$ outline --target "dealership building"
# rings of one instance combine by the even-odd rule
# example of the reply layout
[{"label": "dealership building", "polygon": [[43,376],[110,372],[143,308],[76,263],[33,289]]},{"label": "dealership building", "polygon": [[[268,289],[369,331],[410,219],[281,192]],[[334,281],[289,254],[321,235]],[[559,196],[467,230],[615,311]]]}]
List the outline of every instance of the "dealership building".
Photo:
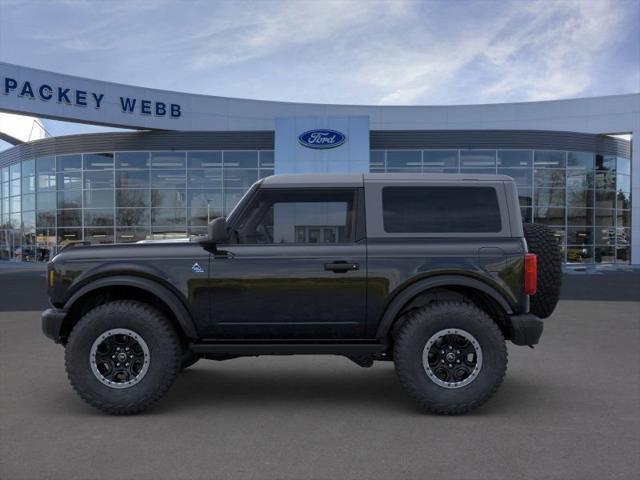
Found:
[{"label": "dealership building", "polygon": [[554,230],[568,264],[640,264],[640,167],[637,154],[640,137],[640,94],[538,102],[451,106],[362,106],[291,103],[217,97],[158,90],[111,83],[0,63],[0,112],[122,128],[129,131],[51,137],[23,142],[0,125],[0,138],[15,145],[0,152],[0,259],[44,262],[70,241],[84,240],[96,244],[185,237],[205,233],[207,221],[229,212],[252,183],[266,176],[283,173],[326,172],[502,173],[514,178],[518,186],[522,216],[527,221],[548,225]]}]

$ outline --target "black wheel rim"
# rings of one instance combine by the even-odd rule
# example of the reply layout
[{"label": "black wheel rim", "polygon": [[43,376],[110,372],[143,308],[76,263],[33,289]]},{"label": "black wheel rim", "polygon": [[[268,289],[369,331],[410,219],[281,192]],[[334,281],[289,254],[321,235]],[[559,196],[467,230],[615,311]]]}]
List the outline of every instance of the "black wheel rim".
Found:
[{"label": "black wheel rim", "polygon": [[478,341],[468,331],[453,328],[442,330],[436,333],[427,341],[423,350],[423,367],[428,377],[439,386],[450,389],[460,388],[470,384],[476,379],[482,367],[482,350]]},{"label": "black wheel rim", "polygon": [[90,361],[91,369],[97,379],[106,386],[117,389],[128,388],[136,384],[142,380],[148,371],[150,359],[149,349],[143,338],[134,331],[127,329],[111,329],[101,334],[93,343],[90,353]]}]

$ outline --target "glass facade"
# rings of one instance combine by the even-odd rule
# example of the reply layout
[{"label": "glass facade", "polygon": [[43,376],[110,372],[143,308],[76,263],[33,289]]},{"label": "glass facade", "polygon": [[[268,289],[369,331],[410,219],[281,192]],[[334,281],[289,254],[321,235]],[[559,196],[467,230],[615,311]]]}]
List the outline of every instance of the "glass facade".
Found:
[{"label": "glass facade", "polygon": [[272,150],[235,151],[101,152],[44,157],[25,161],[0,169],[0,258],[30,261],[47,261],[61,248],[71,241],[85,240],[95,244],[136,242],[140,240],[175,238],[204,234],[209,220],[229,212],[251,184],[260,178],[273,174],[274,154]]},{"label": "glass facade", "polygon": [[445,150],[372,150],[370,158],[370,172],[461,173],[494,173],[507,175],[514,178],[518,187],[522,216],[525,221],[548,225],[554,232],[561,246],[566,263],[630,263],[631,210],[630,191],[631,159],[595,154],[591,152],[560,151],[552,150],[449,149]]},{"label": "glass facade", "polygon": [[[26,160],[0,169],[0,258],[44,262],[70,241],[84,240],[93,243],[123,243],[149,239],[179,238],[205,233],[208,220],[229,212],[252,183],[274,172],[274,150],[228,151],[151,151],[103,152],[49,156]],[[370,172],[495,173],[509,175],[517,181],[522,217],[527,221],[549,225],[557,236],[567,263],[629,263],[631,226],[631,161],[626,158],[584,152],[522,149],[518,150],[500,149],[419,149],[415,150],[371,150]]]}]

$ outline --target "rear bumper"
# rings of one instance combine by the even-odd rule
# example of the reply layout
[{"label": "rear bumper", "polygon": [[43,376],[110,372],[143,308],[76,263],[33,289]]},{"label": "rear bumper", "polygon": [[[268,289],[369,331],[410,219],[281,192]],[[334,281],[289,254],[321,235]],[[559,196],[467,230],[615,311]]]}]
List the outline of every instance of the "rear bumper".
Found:
[{"label": "rear bumper", "polygon": [[543,320],[532,314],[523,314],[519,315],[513,315],[509,317],[509,325],[511,337],[511,341],[516,345],[534,345],[538,343],[543,331]]},{"label": "rear bumper", "polygon": [[62,325],[67,314],[65,310],[51,308],[44,311],[41,316],[42,328],[44,335],[51,339],[56,343],[62,343],[63,339],[61,335]]}]

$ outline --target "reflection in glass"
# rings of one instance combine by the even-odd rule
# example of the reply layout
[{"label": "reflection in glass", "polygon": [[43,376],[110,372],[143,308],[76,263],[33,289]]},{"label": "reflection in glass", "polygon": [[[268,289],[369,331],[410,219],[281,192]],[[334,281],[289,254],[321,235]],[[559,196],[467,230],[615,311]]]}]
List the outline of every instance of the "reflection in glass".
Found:
[{"label": "reflection in glass", "polygon": [[83,154],[83,168],[86,170],[100,170],[113,169],[114,165],[113,153],[94,153],[90,154]]},{"label": "reflection in glass", "polygon": [[109,209],[84,209],[84,226],[110,226],[114,225],[114,215],[113,210]]},{"label": "reflection in glass", "polygon": [[184,169],[186,164],[186,156],[185,152],[151,152],[151,167],[155,169],[160,168],[174,169],[179,168]]},{"label": "reflection in glass", "polygon": [[149,209],[145,208],[118,208],[117,211],[117,226],[144,226],[149,224]]},{"label": "reflection in glass", "polygon": [[115,154],[115,164],[117,169],[148,169],[149,165],[149,159],[150,157],[149,152],[119,152]]},{"label": "reflection in glass", "polygon": [[146,207],[150,206],[150,190],[140,190],[129,189],[125,190],[116,190],[116,203],[118,207]]},{"label": "reflection in glass", "polygon": [[566,162],[566,152],[558,151],[552,151],[536,150],[534,153],[534,167],[539,168],[565,168]]}]

